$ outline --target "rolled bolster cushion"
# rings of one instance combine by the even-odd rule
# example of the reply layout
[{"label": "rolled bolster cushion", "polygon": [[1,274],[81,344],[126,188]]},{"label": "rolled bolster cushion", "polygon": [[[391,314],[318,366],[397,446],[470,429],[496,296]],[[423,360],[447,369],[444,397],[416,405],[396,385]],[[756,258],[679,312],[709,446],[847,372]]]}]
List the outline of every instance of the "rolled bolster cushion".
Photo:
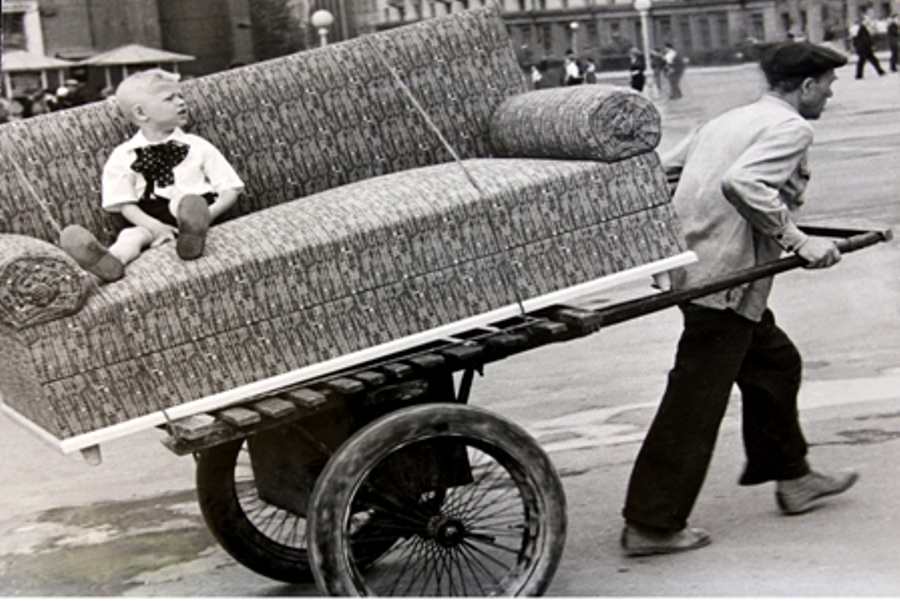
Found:
[{"label": "rolled bolster cushion", "polygon": [[77,313],[82,307],[90,291],[91,283],[90,278],[64,251],[45,241],[35,238],[12,234],[1,234],[0,239],[0,323],[19,329]]},{"label": "rolled bolster cushion", "polygon": [[533,158],[583,159],[613,162],[649,152],[657,147],[661,137],[661,122],[659,114],[652,102],[644,96],[627,88],[605,85],[583,85],[532,91],[511,97],[500,105],[491,118],[490,137],[494,151],[498,156]]}]

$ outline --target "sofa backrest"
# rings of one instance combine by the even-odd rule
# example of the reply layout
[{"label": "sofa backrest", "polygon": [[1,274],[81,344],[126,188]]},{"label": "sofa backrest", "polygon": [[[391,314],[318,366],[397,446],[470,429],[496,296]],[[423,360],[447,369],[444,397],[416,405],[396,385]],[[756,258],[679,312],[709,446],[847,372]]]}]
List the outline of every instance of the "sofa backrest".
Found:
[{"label": "sofa backrest", "polygon": [[[416,107],[418,103],[462,158],[490,156],[489,119],[495,108],[508,97],[527,90],[502,20],[495,9],[475,9],[184,82],[183,88],[191,113],[189,130],[208,139],[224,153],[248,185],[237,212],[245,214],[337,186],[383,174],[452,160],[452,156]],[[80,223],[108,242],[122,222],[100,209],[100,179],[103,164],[113,148],[133,134],[133,129],[108,101],[0,126],[0,232],[24,234],[56,242],[58,226]],[[417,102],[413,102],[403,88],[405,84]]]}]

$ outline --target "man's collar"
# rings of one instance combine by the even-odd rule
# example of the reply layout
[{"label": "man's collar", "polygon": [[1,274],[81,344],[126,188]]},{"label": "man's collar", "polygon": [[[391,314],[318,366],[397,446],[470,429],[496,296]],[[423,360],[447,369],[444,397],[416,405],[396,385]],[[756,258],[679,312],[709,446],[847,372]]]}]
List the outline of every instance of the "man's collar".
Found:
[{"label": "man's collar", "polygon": [[799,109],[793,104],[789,101],[778,94],[772,91],[768,91],[762,96],[762,100],[767,100],[787,108],[793,112],[799,114]]}]

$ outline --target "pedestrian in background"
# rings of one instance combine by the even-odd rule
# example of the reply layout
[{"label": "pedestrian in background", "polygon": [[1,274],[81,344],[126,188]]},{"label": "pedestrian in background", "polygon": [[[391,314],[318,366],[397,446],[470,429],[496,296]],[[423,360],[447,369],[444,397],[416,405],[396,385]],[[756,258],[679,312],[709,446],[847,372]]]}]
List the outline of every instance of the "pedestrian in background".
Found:
[{"label": "pedestrian in background", "polygon": [[597,84],[596,66],[595,62],[593,58],[588,57],[585,62],[584,83],[589,84]]},{"label": "pedestrian in background", "polygon": [[630,84],[631,88],[639,92],[643,91],[645,83],[645,73],[646,63],[643,54],[637,48],[633,47],[629,50],[630,68]]},{"label": "pedestrian in background", "polygon": [[[671,553],[704,547],[712,540],[706,531],[686,525],[707,474],[718,432],[735,383],[741,392],[742,426],[746,463],[739,484],[752,485],[775,481],[775,498],[783,514],[794,515],[814,509],[820,499],[846,491],[858,478],[854,472],[830,476],[811,471],[807,461],[807,446],[799,422],[797,402],[802,366],[801,354],[777,324],[767,302],[773,278],[769,277],[683,304],[684,327],[664,396],[637,458],[628,487],[623,515],[626,523],[620,540],[626,554],[634,556]],[[700,282],[777,260],[785,251],[804,258],[808,268],[826,268],[840,261],[840,252],[831,240],[806,236],[795,224],[791,213],[799,207],[809,175],[806,156],[814,135],[809,121],[819,118],[830,95],[836,68],[847,63],[846,57],[828,48],[805,42],[789,42],[776,45],[760,62],[770,90],[754,103],[728,111],[696,130],[662,158],[668,176],[678,179],[673,201],[688,248],[698,254],[698,262],[671,273],[675,290],[696,287]]]},{"label": "pedestrian in background", "polygon": [[887,28],[887,36],[890,53],[890,58],[889,67],[892,72],[897,72],[898,58],[898,48],[900,48],[900,38],[897,37],[900,35],[900,27],[898,27],[898,14],[894,14],[890,16],[890,21]]},{"label": "pedestrian in background", "polygon": [[582,84],[584,80],[581,68],[576,57],[571,49],[566,51],[566,55],[564,63],[564,86],[578,85]]},{"label": "pedestrian in background", "polygon": [[9,100],[7,111],[8,111],[7,121],[20,121],[31,116],[31,102],[29,98],[25,96],[16,96]]},{"label": "pedestrian in background", "polygon": [[683,96],[680,86],[681,79],[685,70],[685,66],[684,59],[671,43],[666,43],[663,55],[665,73],[669,84],[670,92],[670,99],[675,100],[682,98]]},{"label": "pedestrian in background", "polygon": [[52,93],[49,90],[43,89],[38,91],[33,95],[32,114],[34,116],[51,112],[55,110],[56,100]]},{"label": "pedestrian in background", "polygon": [[854,49],[858,57],[856,72],[856,79],[863,79],[864,75],[864,67],[867,62],[871,63],[881,77],[886,73],[882,68],[878,59],[874,53],[874,45],[871,34],[868,29],[865,22],[866,20],[865,14],[859,21],[857,31],[853,39]]},{"label": "pedestrian in background", "polygon": [[533,89],[540,89],[540,83],[543,79],[543,75],[541,71],[537,65],[532,65],[530,73],[531,81]]},{"label": "pedestrian in background", "polygon": [[65,109],[83,105],[87,102],[85,85],[80,81],[73,78],[65,81],[63,86],[60,86],[55,93],[57,109]]},{"label": "pedestrian in background", "polygon": [[657,91],[661,93],[663,88],[662,89],[663,76],[665,69],[665,62],[662,51],[657,47],[650,51],[649,63],[652,66],[654,82]]}]

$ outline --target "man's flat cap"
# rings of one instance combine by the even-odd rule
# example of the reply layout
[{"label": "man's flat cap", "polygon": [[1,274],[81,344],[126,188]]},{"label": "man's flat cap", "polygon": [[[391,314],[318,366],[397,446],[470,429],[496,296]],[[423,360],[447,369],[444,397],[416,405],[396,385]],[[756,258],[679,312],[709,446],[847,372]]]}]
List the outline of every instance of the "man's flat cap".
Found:
[{"label": "man's flat cap", "polygon": [[828,71],[845,65],[848,60],[846,56],[830,48],[808,42],[798,42],[792,41],[778,44],[771,48],[762,58],[760,65],[769,80],[774,79],[778,80],[795,77],[816,77]]}]

